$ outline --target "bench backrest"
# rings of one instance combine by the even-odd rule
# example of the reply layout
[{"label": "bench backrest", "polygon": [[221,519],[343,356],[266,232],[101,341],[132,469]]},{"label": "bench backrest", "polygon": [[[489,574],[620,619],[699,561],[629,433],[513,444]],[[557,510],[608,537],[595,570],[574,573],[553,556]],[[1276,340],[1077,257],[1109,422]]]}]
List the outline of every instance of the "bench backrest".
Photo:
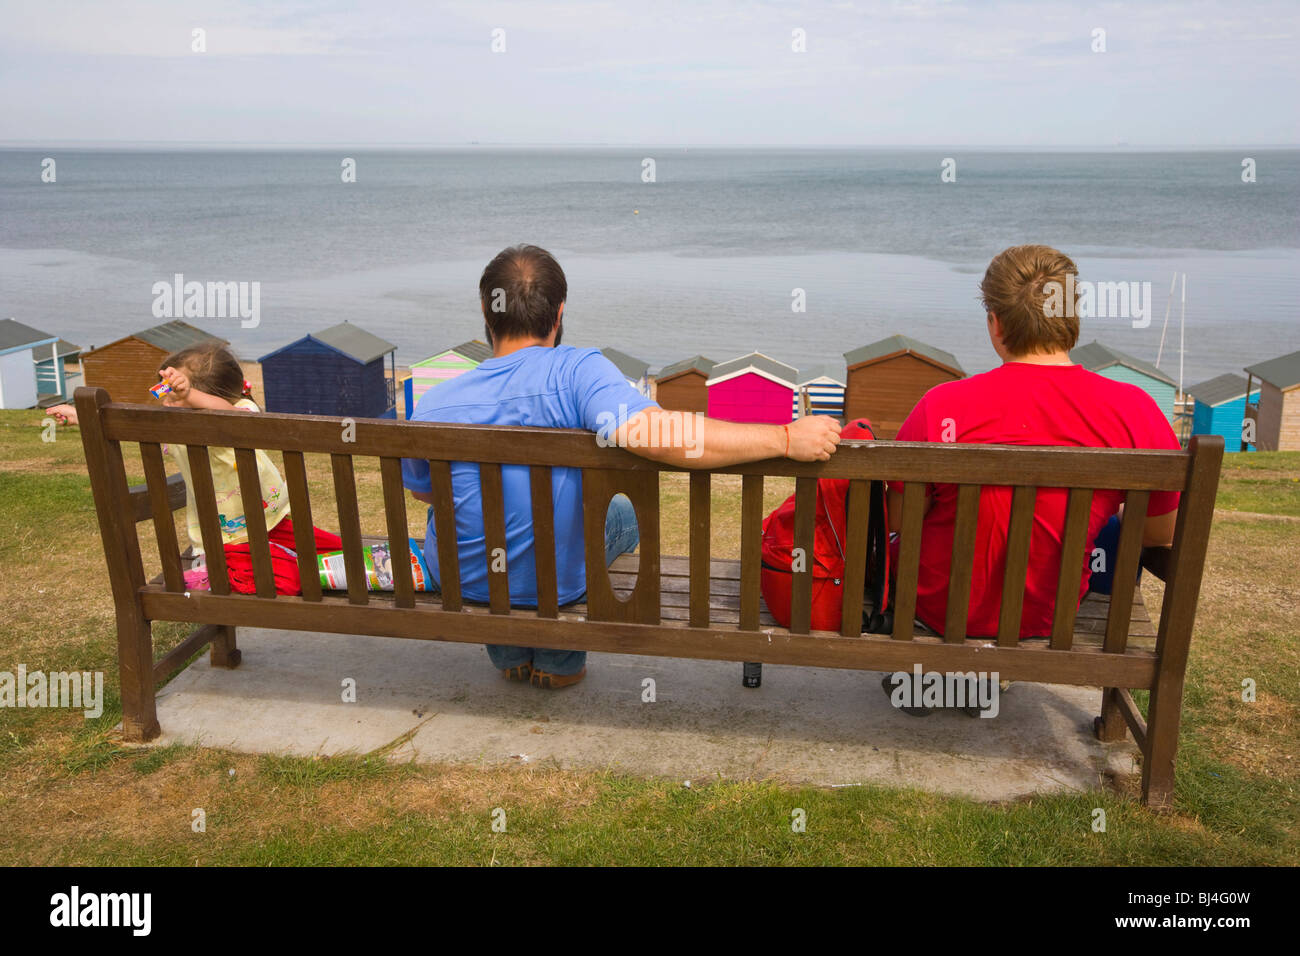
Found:
[{"label": "bench backrest", "polygon": [[[430,461],[444,612],[462,611],[450,469],[452,461],[479,463],[487,556],[506,545],[501,466],[529,466],[535,534],[538,618],[558,618],[551,478],[553,465],[582,469],[588,619],[642,625],[661,625],[659,472],[679,470],[599,443],[586,431],[337,419],[317,416],[198,411],[111,403],[103,389],[80,388],[75,396],[109,568],[119,602],[146,585],[135,523],[145,512],[129,491],[120,443],[139,442],[166,593],[185,591],[173,515],[178,499],[166,475],[161,443],[186,444],[213,594],[229,594],[207,448],[234,447],[244,502],[261,503],[253,449],[282,451],[303,585],[303,605],[322,602],[311,527],[336,523],[344,545],[349,604],[367,605],[354,458],[378,458],[394,568],[396,608],[414,607],[401,458],[422,458]],[[939,482],[959,485],[945,642],[963,643],[981,486],[1013,486],[998,646],[1017,646],[1037,488],[1069,488],[1063,550],[1081,561],[1061,561],[1050,648],[1070,652],[1092,493],[1101,488],[1127,491],[1127,518],[1122,525],[1113,580],[1132,581],[1142,561],[1142,518],[1152,491],[1182,491],[1173,548],[1156,557],[1156,570],[1167,582],[1156,653],[1186,654],[1210,528],[1223,445],[1221,437],[1196,436],[1187,451],[1111,450],[886,442],[844,443],[829,462],[813,464],[774,460],[689,474],[689,626],[717,629],[710,617],[710,475],[742,475],[739,630],[760,630],[760,561],[764,479],[781,476],[796,480],[795,545],[812,554],[818,478],[850,480],[842,635],[859,635],[866,567],[869,490],[873,478],[905,481],[893,640],[912,641],[925,483]],[[605,566],[604,515],[611,496],[626,494],[635,507],[641,539],[639,572],[628,600],[617,598]],[[268,540],[261,506],[245,507],[258,600],[276,600]],[[306,453],[329,454],[338,514],[313,517],[304,459]],[[1106,626],[1104,652],[1125,652],[1133,589],[1116,587]],[[794,575],[790,632],[809,634],[812,574]],[[510,616],[508,570],[489,573],[490,613]]]}]

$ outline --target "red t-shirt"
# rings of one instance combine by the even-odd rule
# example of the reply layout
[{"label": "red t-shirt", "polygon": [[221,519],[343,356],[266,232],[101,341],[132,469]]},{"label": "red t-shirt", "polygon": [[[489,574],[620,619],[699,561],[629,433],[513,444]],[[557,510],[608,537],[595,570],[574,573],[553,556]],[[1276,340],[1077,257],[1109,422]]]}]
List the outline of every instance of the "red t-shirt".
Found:
[{"label": "red t-shirt", "polygon": [[[1008,362],[992,371],[934,387],[923,396],[898,431],[897,440],[906,441],[1157,449],[1181,448],[1168,420],[1149,395],[1136,386],[1102,377],[1079,366],[1048,366]],[[967,631],[970,637],[991,637],[997,634],[1012,488],[986,486],[981,490]],[[1020,636],[1050,636],[1068,493],[1064,488],[1038,490],[1036,501]],[[957,485],[931,484],[932,501],[924,519],[919,569],[916,616],[932,629],[942,632],[946,620],[948,583],[956,515]],[[1085,555],[1092,551],[1094,538],[1124,500],[1125,492],[1097,490],[1093,495]],[[1151,492],[1148,514],[1155,517],[1177,509],[1178,492]],[[1086,594],[1088,573],[1082,553],[1075,558],[1082,569],[1079,600]],[[893,482],[890,490],[901,490],[901,482]]]}]

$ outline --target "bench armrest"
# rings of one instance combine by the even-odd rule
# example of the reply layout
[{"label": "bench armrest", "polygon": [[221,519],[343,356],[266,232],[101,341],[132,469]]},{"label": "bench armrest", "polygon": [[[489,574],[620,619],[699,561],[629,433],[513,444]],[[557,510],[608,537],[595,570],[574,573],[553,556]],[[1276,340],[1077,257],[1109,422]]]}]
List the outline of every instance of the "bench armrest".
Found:
[{"label": "bench armrest", "polygon": [[[129,497],[134,519],[137,523],[151,518],[153,514],[147,484],[139,484],[128,488]],[[186,488],[182,474],[169,475],[166,483],[169,507],[172,512],[186,505]]]},{"label": "bench armrest", "polygon": [[1172,548],[1168,546],[1147,547],[1142,550],[1141,559],[1141,565],[1161,580],[1167,582],[1173,553]]}]

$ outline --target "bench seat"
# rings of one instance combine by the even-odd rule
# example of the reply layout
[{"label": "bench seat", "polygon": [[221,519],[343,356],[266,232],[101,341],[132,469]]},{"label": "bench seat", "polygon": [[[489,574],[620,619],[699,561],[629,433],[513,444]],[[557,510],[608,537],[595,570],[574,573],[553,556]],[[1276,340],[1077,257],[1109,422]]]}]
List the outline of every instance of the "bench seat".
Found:
[{"label": "bench seat", "polygon": [[[689,558],[685,556],[661,556],[660,561],[660,606],[663,625],[687,627],[689,620]],[[721,627],[738,627],[740,611],[740,584],[741,564],[740,560],[714,559],[710,561],[710,621]],[[1080,605],[1075,621],[1073,642],[1075,646],[1101,648],[1110,604],[1109,596],[1089,593]],[[1135,588],[1129,627],[1128,650],[1148,653],[1154,650],[1156,629],[1145,607],[1140,588]],[[629,597],[636,581],[639,558],[636,554],[619,555],[610,567],[610,579],[615,594],[623,601]],[[763,603],[760,613],[760,626],[776,634],[790,634],[789,630],[779,626]],[[561,618],[576,621],[586,620],[586,602],[561,607]],[[417,605],[437,608],[441,605],[440,595],[422,592],[415,595]],[[392,605],[392,593],[371,591],[369,601],[377,606]],[[324,596],[347,603],[347,591],[324,590]],[[1025,638],[1021,646],[1045,645],[1048,639]],[[386,539],[379,536],[365,536],[363,542],[372,544]],[[973,645],[986,643],[994,639],[967,639]],[[162,586],[162,575],[150,580],[151,585]],[[189,568],[192,551],[184,555],[185,566]],[[466,607],[487,607],[466,601]],[[813,635],[836,633],[813,630]]]}]

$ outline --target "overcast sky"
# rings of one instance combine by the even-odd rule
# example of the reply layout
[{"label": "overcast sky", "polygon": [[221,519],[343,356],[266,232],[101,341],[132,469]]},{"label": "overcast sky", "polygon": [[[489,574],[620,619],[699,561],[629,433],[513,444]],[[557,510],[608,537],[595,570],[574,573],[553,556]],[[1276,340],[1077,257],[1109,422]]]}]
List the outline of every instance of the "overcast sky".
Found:
[{"label": "overcast sky", "polygon": [[[483,143],[773,145],[1239,146],[1300,144],[1300,4],[1296,0],[1151,3],[854,2],[793,3],[692,0],[685,2],[292,2],[148,0],[0,2],[0,141],[42,143],[76,141],[354,145]],[[191,51],[195,28],[205,30],[206,52]],[[493,52],[493,30],[503,30],[505,52]],[[792,50],[796,29],[804,31],[806,52]],[[1104,30],[1105,52],[1093,52],[1097,28]]]}]

